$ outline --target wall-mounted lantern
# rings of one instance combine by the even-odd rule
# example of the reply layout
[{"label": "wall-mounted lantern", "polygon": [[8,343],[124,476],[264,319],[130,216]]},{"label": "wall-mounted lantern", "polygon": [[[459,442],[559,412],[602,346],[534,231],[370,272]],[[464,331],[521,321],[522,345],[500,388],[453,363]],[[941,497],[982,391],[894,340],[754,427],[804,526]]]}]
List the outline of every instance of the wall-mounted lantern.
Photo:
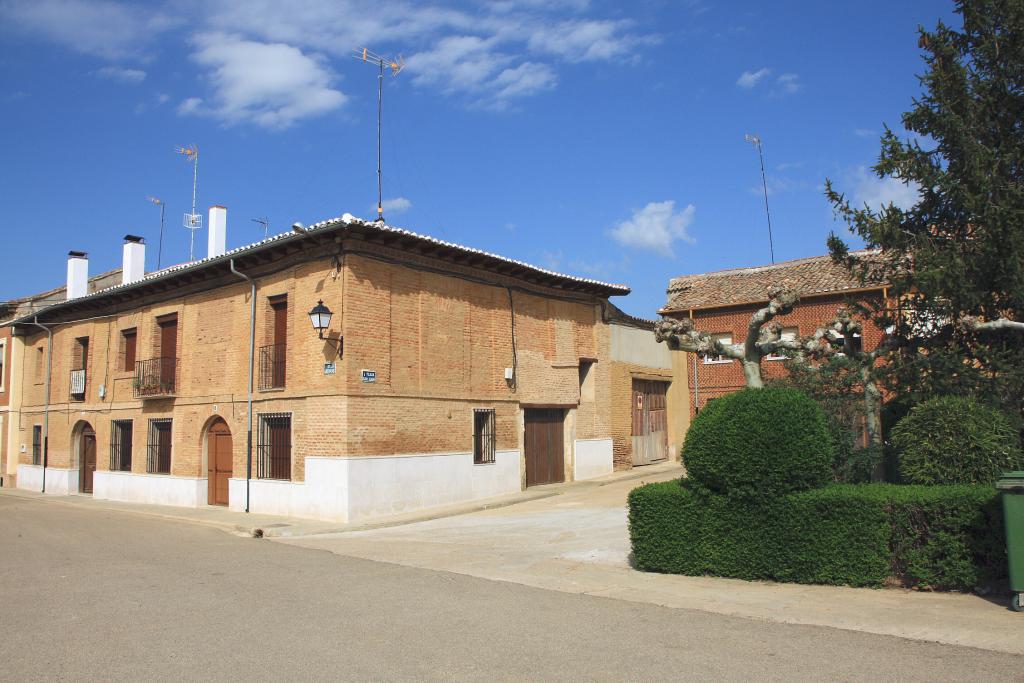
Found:
[{"label": "wall-mounted lantern", "polygon": [[319,339],[329,342],[336,346],[339,358],[342,356],[343,340],[342,338],[335,339],[324,336],[324,332],[329,329],[330,324],[333,314],[331,310],[325,306],[322,300],[319,300],[317,304],[308,314],[313,328],[317,331]]}]

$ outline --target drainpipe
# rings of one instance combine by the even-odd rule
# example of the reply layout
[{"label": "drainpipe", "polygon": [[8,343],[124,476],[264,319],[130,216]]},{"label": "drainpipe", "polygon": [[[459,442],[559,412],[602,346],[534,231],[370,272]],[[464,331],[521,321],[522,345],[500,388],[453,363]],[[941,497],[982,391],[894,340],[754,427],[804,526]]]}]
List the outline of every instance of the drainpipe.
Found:
[{"label": "drainpipe", "polygon": [[47,371],[45,381],[44,417],[43,440],[43,469],[41,493],[45,493],[46,475],[46,471],[48,463],[48,424],[51,380],[52,368],[52,329],[42,324],[38,323],[37,315],[32,322],[32,324],[46,331],[48,335],[47,356]]},{"label": "drainpipe", "polygon": [[253,400],[254,378],[254,352],[255,330],[256,284],[252,278],[236,270],[235,261],[232,257],[230,261],[230,269],[232,273],[248,281],[251,285],[250,308],[249,370],[248,387],[248,420],[246,450],[246,500],[245,513],[250,512],[250,485],[252,465]]}]

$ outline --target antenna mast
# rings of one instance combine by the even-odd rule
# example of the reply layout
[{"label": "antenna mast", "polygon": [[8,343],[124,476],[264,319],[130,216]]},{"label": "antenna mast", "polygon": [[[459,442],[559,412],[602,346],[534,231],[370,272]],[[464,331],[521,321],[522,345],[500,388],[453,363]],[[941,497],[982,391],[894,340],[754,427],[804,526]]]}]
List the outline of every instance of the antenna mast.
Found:
[{"label": "antenna mast", "polygon": [[191,144],[186,147],[180,147],[176,148],[176,152],[183,155],[189,161],[193,163],[193,179],[192,208],[191,213],[184,214],[183,221],[183,226],[190,231],[189,260],[194,260],[194,237],[195,231],[202,228],[202,216],[196,213],[197,189],[198,165],[199,153],[196,144]]},{"label": "antenna mast", "polygon": [[377,168],[378,190],[377,222],[384,222],[382,203],[382,165],[381,161],[382,97],[384,74],[385,66],[392,71],[392,76],[396,77],[404,67],[405,63],[403,57],[393,58],[387,58],[376,54],[364,47],[355,51],[355,57],[366,63],[376,64],[378,69],[377,138]]},{"label": "antenna mast", "polygon": [[261,218],[257,218],[249,219],[253,222],[263,226],[264,230],[264,239],[267,239],[268,235],[269,227],[269,220],[266,216]]},{"label": "antenna mast", "polygon": [[752,143],[757,149],[759,154],[764,196],[764,201],[768,227],[769,240],[771,259],[771,263],[775,264],[770,214],[768,204],[768,196],[765,173],[763,149],[762,142],[759,136],[756,134],[745,134],[745,140]]}]

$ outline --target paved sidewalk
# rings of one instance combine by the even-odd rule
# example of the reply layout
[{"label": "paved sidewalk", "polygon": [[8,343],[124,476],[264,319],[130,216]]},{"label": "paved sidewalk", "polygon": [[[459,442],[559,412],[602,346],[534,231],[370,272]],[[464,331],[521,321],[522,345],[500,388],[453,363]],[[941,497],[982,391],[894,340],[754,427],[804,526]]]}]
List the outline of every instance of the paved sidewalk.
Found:
[{"label": "paved sidewalk", "polygon": [[195,508],[129,503],[95,499],[86,494],[66,495],[43,494],[22,489],[0,488],[0,494],[47,503],[52,503],[143,515],[214,527],[243,536],[274,538],[346,533],[408,524],[504,507],[559,495],[572,491],[589,490],[620,482],[636,480],[669,473],[679,477],[680,467],[677,461],[619,472],[598,479],[533,487],[525,491],[503,496],[447,506],[439,506],[350,524],[283,516],[238,512],[219,506],[207,506]]},{"label": "paved sidewalk", "polygon": [[[604,487],[569,490],[558,496],[505,508],[383,529],[282,541],[353,557],[456,573],[577,594],[584,594],[789,624],[814,625],[1020,654],[1024,654],[1024,616],[1008,610],[1008,595],[988,599],[974,595],[788,584],[642,573],[631,568],[625,501],[628,493],[640,480],[614,482]],[[665,480],[678,475],[678,470],[647,470],[646,481]]]}]

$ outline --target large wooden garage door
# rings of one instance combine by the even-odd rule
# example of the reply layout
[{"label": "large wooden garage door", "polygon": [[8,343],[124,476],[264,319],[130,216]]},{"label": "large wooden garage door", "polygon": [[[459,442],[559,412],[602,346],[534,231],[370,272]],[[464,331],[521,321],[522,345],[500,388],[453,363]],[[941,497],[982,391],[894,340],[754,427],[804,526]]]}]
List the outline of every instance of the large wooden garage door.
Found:
[{"label": "large wooden garage door", "polygon": [[666,401],[668,383],[633,379],[632,429],[633,465],[643,465],[666,459],[668,454]]},{"label": "large wooden garage door", "polygon": [[526,409],[525,414],[525,437],[524,441],[526,462],[527,486],[531,486],[564,481],[564,445],[563,438],[564,412],[560,409]]}]

